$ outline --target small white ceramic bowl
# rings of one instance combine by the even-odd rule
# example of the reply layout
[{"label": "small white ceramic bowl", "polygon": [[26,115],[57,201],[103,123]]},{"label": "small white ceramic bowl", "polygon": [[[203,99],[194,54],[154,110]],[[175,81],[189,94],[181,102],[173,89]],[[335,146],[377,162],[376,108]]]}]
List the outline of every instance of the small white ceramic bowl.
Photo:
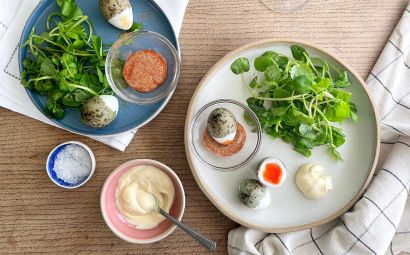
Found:
[{"label": "small white ceramic bowl", "polygon": [[122,175],[134,167],[141,165],[150,165],[159,169],[168,175],[172,181],[175,189],[175,197],[169,213],[175,218],[181,221],[185,208],[185,195],[183,186],[180,180],[174,171],[163,163],[154,160],[146,159],[136,159],[124,163],[113,170],[105,182],[101,192],[100,204],[103,217],[107,225],[115,235],[124,240],[131,243],[142,244],[147,244],[157,242],[163,239],[169,235],[175,230],[177,226],[166,220],[162,221],[159,225],[151,229],[138,229],[126,222],[126,221],[118,209],[116,203],[116,193],[118,185],[118,182]]},{"label": "small white ceramic bowl", "polygon": [[[90,148],[86,145],[80,142],[76,141],[69,141],[58,145],[52,150],[48,156],[46,164],[46,167],[47,173],[50,179],[57,185],[63,188],[70,189],[74,189],[79,187],[83,185],[90,180],[95,170],[96,164],[95,156],[94,155]],[[79,182],[74,184],[68,183],[58,178],[56,173],[54,170],[54,162],[58,153],[66,146],[70,144],[75,144],[80,146],[84,148],[88,153],[91,159],[91,170],[89,175]]]}]

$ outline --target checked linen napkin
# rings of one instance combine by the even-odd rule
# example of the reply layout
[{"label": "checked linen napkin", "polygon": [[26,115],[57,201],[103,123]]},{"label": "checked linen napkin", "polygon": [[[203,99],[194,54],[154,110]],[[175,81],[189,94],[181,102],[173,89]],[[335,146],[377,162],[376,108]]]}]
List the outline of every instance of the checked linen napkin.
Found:
[{"label": "checked linen napkin", "polygon": [[402,18],[391,36],[380,57],[367,80],[368,85],[379,111],[381,130],[381,148],[379,160],[375,175],[369,187],[363,196],[350,211],[330,223],[311,229],[296,232],[280,234],[268,234],[243,227],[229,231],[228,252],[232,255],[266,255],[307,254],[311,255],[320,254],[396,254],[402,252],[410,252],[410,200],[408,200],[410,177],[410,5],[405,11]]},{"label": "checked linen napkin", "polygon": [[[56,125],[43,115],[34,105],[29,98],[20,82],[20,78],[18,64],[18,50],[21,33],[26,22],[31,13],[40,1],[38,0],[15,0],[11,1],[5,0],[0,0],[0,95],[0,106],[28,116],[54,126]],[[154,0],[164,11],[170,20],[177,36],[179,34],[188,0],[169,1],[167,0]],[[137,130],[135,130],[115,136],[107,137],[97,137],[89,136],[92,138],[119,150],[124,151],[132,140]]]}]

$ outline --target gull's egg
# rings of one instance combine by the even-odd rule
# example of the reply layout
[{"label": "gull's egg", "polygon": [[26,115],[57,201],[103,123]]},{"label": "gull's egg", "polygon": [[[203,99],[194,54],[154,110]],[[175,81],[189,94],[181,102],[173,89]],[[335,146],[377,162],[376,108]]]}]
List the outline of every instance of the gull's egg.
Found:
[{"label": "gull's egg", "polygon": [[131,28],[133,21],[133,14],[132,7],[129,0],[100,0],[99,4],[101,12],[106,19],[107,19],[109,23],[118,28],[123,30],[127,30]]},{"label": "gull's egg", "polygon": [[239,197],[240,199],[247,207],[255,209],[261,209],[265,208],[270,205],[271,200],[270,195],[266,187],[264,186],[258,181],[254,179],[245,179],[239,186]]},{"label": "gull's egg", "polygon": [[114,96],[108,95],[102,95],[100,96],[96,96],[90,99],[83,107],[81,113],[81,121],[86,124],[93,127],[100,128],[108,126],[109,124],[113,122],[117,115],[119,107],[118,99]]},{"label": "gull's egg", "polygon": [[221,144],[228,144],[232,142],[235,138],[237,129],[237,122],[233,114],[228,109],[224,108],[217,108],[211,112],[208,118],[207,126],[209,134],[211,135],[214,140]]}]

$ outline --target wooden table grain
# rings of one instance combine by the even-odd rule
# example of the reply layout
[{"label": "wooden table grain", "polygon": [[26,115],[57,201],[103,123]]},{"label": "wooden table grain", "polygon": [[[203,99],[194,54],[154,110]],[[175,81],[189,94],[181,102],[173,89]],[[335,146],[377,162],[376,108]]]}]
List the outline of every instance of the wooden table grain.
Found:
[{"label": "wooden table grain", "polygon": [[[228,52],[244,44],[266,38],[285,38],[306,40],[323,47],[339,56],[362,76],[366,78],[407,5],[408,0],[379,1],[375,0],[312,0],[301,10],[294,13],[276,13],[265,7],[260,0],[190,0],[186,13],[180,37],[182,53],[182,71],[178,87],[171,101],[160,115],[145,127],[141,129],[125,152],[120,152],[93,140],[55,128],[5,109],[0,110],[0,254],[44,253],[55,254],[207,254],[204,250],[178,229],[162,242],[149,245],[132,245],[116,237],[103,222],[99,207],[100,190],[105,179],[114,168],[125,161],[138,158],[149,158],[159,160],[174,169],[181,179],[186,191],[186,206],[184,221],[218,242],[217,254],[225,254],[228,231],[238,225],[219,212],[207,199],[197,186],[190,171],[185,155],[183,139],[184,121],[190,98],[200,80],[211,66]],[[45,171],[45,161],[48,153],[54,146],[68,140],[77,140],[88,144],[96,155],[97,167],[93,178],[84,186],[75,190],[65,190],[56,186],[49,180]]]}]

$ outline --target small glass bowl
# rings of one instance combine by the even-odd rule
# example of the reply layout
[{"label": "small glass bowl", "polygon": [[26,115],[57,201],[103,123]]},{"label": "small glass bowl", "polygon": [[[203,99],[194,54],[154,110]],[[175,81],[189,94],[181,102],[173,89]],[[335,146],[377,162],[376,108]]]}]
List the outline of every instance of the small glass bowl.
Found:
[{"label": "small glass bowl", "polygon": [[[189,128],[189,138],[190,148],[198,159],[204,164],[212,169],[222,171],[229,171],[240,168],[245,165],[255,156],[259,149],[261,141],[261,136],[262,132],[260,124],[257,117],[253,111],[242,103],[235,100],[227,99],[220,99],[218,100],[212,101],[200,108],[193,118]],[[225,108],[232,112],[238,122],[244,127],[246,134],[246,140],[242,149],[237,153],[227,157],[219,156],[209,151],[204,142],[203,136],[206,131],[208,118],[209,114],[216,108]],[[245,113],[247,116],[247,120],[244,119]]]},{"label": "small glass bowl", "polygon": [[[137,104],[150,104],[158,101],[169,95],[175,88],[179,79],[180,67],[180,58],[178,52],[169,40],[163,36],[155,32],[149,31],[137,31],[122,35],[112,46],[108,53],[105,64],[105,71],[107,78],[109,84],[115,93],[121,98],[126,101]],[[159,87],[152,91],[144,93],[137,91],[127,84],[122,74],[123,67],[128,57],[134,52],[147,49],[153,50],[162,55],[165,59],[167,63],[167,76],[165,81]]]}]

